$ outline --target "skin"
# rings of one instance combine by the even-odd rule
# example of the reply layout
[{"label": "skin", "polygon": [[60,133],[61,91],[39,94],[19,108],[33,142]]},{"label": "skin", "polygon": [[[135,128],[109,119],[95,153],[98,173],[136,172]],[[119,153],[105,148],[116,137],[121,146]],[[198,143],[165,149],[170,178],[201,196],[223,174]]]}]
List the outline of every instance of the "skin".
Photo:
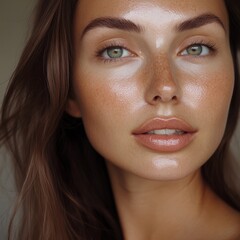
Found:
[{"label": "skin", "polygon": [[[73,116],[82,117],[88,138],[95,149],[106,159],[125,239],[179,239],[225,239],[237,239],[240,235],[239,214],[222,202],[206,185],[202,179],[200,169],[216,149],[222,138],[227,120],[230,102],[234,85],[234,73],[228,37],[228,19],[223,0],[200,1],[196,0],[176,1],[159,0],[143,1],[80,0],[77,6],[74,24],[74,45],[75,53],[73,79],[73,97],[68,101],[67,110]],[[166,153],[152,150],[138,143],[132,134],[141,124],[156,117],[167,118],[180,118],[197,130],[192,142],[181,150]],[[127,19],[141,26],[142,32],[136,32],[104,27],[96,27],[82,35],[86,26],[93,20],[100,17],[117,17]],[[176,31],[176,27],[184,21],[205,13],[215,14],[224,25],[214,22],[182,31]],[[123,56],[110,61],[106,48],[120,44],[125,49]],[[196,56],[192,54],[190,46],[196,43],[202,48],[203,52]]]}]

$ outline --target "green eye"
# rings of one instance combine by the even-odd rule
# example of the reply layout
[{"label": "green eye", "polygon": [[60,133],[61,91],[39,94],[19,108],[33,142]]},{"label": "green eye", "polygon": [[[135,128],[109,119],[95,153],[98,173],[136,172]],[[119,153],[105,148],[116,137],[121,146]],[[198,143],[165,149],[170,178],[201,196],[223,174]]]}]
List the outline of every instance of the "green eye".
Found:
[{"label": "green eye", "polygon": [[128,57],[132,55],[131,52],[123,47],[119,46],[114,46],[106,48],[100,53],[100,55],[101,57],[107,60],[112,60],[116,59],[116,60],[121,58]]},{"label": "green eye", "polygon": [[123,49],[119,47],[111,47],[113,48],[108,48],[106,51],[108,57],[111,58],[119,58],[123,56]]},{"label": "green eye", "polygon": [[194,45],[192,46],[191,46],[187,49],[186,50],[189,55],[201,55],[201,54],[203,50],[201,45]]},{"label": "green eye", "polygon": [[198,56],[205,56],[210,54],[210,52],[211,48],[205,45],[201,44],[196,44],[192,45],[185,49],[181,54],[181,55],[185,56],[183,55]]}]

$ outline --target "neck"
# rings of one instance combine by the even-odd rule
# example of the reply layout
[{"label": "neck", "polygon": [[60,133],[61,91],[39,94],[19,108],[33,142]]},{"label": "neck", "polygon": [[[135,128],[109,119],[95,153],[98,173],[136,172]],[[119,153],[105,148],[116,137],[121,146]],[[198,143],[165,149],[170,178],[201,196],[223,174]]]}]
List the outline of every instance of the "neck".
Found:
[{"label": "neck", "polygon": [[141,179],[136,176],[124,173],[112,166],[109,166],[109,172],[118,211],[125,239],[137,240],[146,239],[159,239],[159,235],[164,239],[168,239],[168,234],[172,234],[173,228],[176,234],[178,230],[187,229],[194,229],[193,225],[197,225],[196,219],[198,219],[201,214],[203,205],[203,199],[207,189],[199,171],[183,179],[175,181],[168,181],[164,182],[156,181],[150,181],[145,179]]}]

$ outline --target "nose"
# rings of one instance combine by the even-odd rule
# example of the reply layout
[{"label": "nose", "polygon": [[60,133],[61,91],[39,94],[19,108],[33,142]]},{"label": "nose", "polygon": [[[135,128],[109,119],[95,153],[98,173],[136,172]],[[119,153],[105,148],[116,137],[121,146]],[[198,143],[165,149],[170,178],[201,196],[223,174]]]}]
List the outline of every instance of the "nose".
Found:
[{"label": "nose", "polygon": [[176,80],[174,76],[175,75],[174,71],[174,67],[171,67],[168,59],[165,57],[166,58],[157,59],[151,66],[148,70],[148,86],[146,87],[145,98],[148,103],[152,105],[158,104],[159,102],[166,103],[170,102],[172,103],[176,103],[179,99],[179,91]]}]

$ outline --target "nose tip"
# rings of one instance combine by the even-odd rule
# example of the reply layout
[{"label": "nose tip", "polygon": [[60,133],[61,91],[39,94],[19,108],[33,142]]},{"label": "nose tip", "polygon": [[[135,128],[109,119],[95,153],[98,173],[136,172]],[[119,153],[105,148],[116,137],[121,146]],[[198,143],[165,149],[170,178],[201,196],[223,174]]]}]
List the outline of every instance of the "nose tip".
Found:
[{"label": "nose tip", "polygon": [[159,102],[166,103],[170,102],[172,103],[176,103],[178,100],[177,96],[173,95],[175,96],[168,96],[164,95],[164,96],[157,95],[153,97],[151,101],[148,102],[152,105],[158,104]]},{"label": "nose tip", "polygon": [[154,95],[153,96],[152,102],[154,102],[154,103],[159,101],[166,102],[173,101],[177,101],[176,91],[175,93],[174,88],[174,87],[168,85],[164,85],[161,90],[161,93],[160,91]]},{"label": "nose tip", "polygon": [[176,80],[174,78],[170,70],[170,68],[166,69],[166,68],[162,71],[160,73],[158,69],[158,74],[153,74],[152,79],[150,79],[150,83],[148,86],[146,93],[146,98],[150,105],[151,104],[156,104],[160,102],[165,103],[169,102],[174,103],[178,102],[179,96],[179,92]]}]

